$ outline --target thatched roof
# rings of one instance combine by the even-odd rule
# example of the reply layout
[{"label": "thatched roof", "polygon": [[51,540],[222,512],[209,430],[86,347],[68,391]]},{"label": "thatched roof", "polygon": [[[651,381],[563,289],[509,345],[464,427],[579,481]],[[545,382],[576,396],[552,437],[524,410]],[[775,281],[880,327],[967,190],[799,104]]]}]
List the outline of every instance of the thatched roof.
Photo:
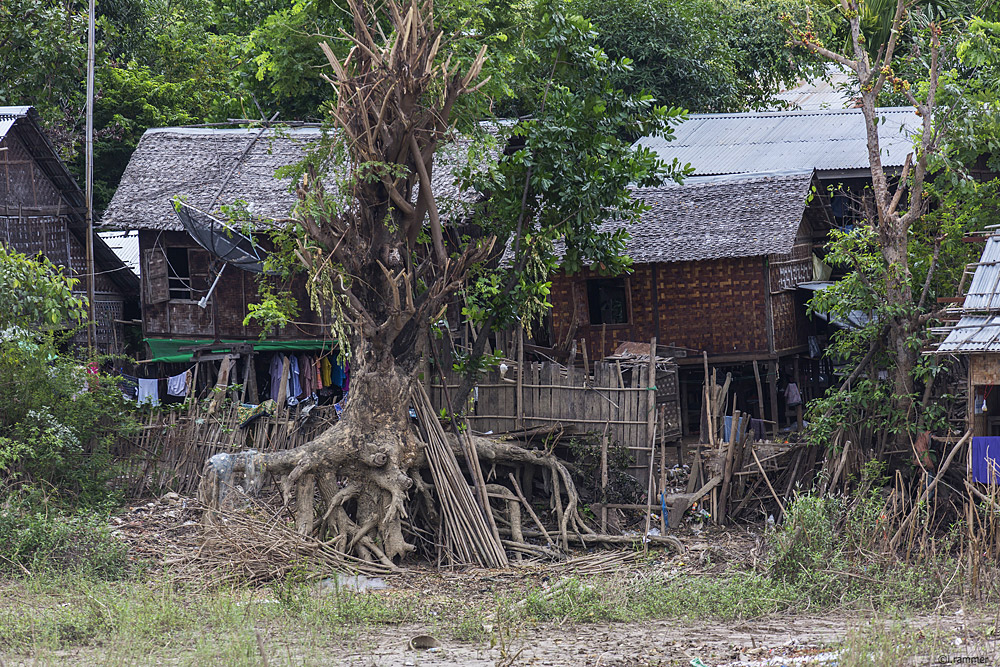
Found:
[{"label": "thatched roof", "polygon": [[[244,201],[253,216],[262,219],[286,218],[295,202],[295,196],[290,190],[291,180],[275,178],[276,169],[301,161],[310,145],[321,139],[321,130],[314,128],[294,128],[266,131],[243,157],[244,152],[258,133],[258,129],[157,128],[146,131],[127,167],[117,190],[103,217],[103,226],[124,229],[183,230],[170,203],[178,195],[193,207],[208,211],[220,188],[225,183],[216,206]],[[434,170],[435,194],[444,212],[458,202],[470,202],[476,199],[475,192],[460,193],[455,185],[454,168],[465,161],[469,142],[464,140],[444,147],[439,151]]]},{"label": "thatched roof", "polygon": [[[632,190],[633,198],[643,200],[650,210],[644,212],[638,222],[625,226],[628,233],[627,254],[635,263],[662,263],[763,256],[790,252],[809,204],[807,200],[814,177],[814,171],[804,171],[687,178],[683,185],[669,184]],[[606,221],[599,226],[599,231],[612,232],[624,225],[619,221]],[[502,260],[505,264],[513,260],[509,245]],[[566,247],[559,241],[554,249],[560,257]],[[815,197],[812,206],[825,206],[825,200]]]},{"label": "thatched roof", "polygon": [[635,262],[644,263],[690,261],[783,254],[791,251],[806,210],[813,171],[688,179],[685,184],[635,189],[633,196],[644,201],[650,208],[637,223],[629,226],[628,252]]}]

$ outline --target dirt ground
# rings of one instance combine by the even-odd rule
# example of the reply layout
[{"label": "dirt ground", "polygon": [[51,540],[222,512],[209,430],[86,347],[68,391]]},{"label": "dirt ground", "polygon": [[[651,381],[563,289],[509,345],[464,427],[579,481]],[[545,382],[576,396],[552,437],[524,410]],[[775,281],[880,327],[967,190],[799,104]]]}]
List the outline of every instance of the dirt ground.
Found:
[{"label": "dirt ground", "polygon": [[[840,616],[778,616],[733,624],[656,621],[631,624],[609,624],[545,625],[532,629],[529,635],[516,635],[503,639],[503,645],[481,646],[444,641],[439,649],[413,650],[407,646],[408,639],[426,632],[426,628],[411,626],[359,637],[356,644],[339,664],[368,667],[398,665],[420,667],[466,665],[470,667],[495,667],[499,665],[565,666],[569,667],[698,665],[698,660],[707,667],[758,667],[788,665],[828,665],[859,664],[853,660],[844,660],[846,650],[874,660],[860,664],[893,664],[879,659],[865,642],[852,643],[849,638],[864,636],[866,630],[883,630],[889,623],[872,618]],[[951,664],[1000,665],[1000,644],[983,634],[983,625],[996,619],[960,614],[915,617],[893,626],[899,631],[919,634],[928,646],[909,655],[896,655],[901,664],[920,665]]]},{"label": "dirt ground", "polygon": [[[993,610],[963,608],[957,600],[933,613],[901,615],[856,611],[815,614],[777,614],[732,623],[692,620],[680,609],[676,619],[625,623],[515,622],[499,628],[484,604],[501,596],[518,601],[530,587],[550,587],[573,577],[655,571],[679,576],[720,576],[730,566],[755,567],[761,536],[752,529],[687,529],[682,537],[686,550],[682,555],[663,550],[651,558],[623,550],[612,556],[600,551],[559,564],[526,563],[505,571],[440,571],[424,566],[386,577],[386,587],[361,595],[417,601],[426,614],[417,619],[358,624],[342,628],[325,627],[308,635],[265,620],[266,615],[244,619],[230,636],[218,629],[191,627],[162,642],[120,650],[102,640],[69,647],[0,654],[0,665],[199,665],[343,665],[352,667],[413,666],[509,667],[515,665],[565,667],[618,666],[765,667],[809,665],[1000,665],[999,615]],[[181,535],[197,529],[184,498],[172,495],[133,505],[111,522],[117,534],[129,543],[132,554],[162,560]],[[476,606],[483,626],[464,636],[455,632],[455,617]],[[278,603],[267,586],[248,591],[238,604]],[[422,635],[432,636],[438,647],[412,648],[412,639]]]}]

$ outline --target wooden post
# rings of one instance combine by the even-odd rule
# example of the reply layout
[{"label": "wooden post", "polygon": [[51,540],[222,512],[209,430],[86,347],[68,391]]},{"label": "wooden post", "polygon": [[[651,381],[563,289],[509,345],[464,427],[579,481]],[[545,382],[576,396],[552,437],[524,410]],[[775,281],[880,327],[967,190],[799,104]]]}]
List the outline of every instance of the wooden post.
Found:
[{"label": "wooden post", "polygon": [[667,518],[662,508],[663,506],[662,497],[665,496],[666,477],[665,434],[665,421],[664,406],[661,406],[658,414],[660,439],[659,442],[659,461],[660,465],[659,472],[659,491],[661,495],[661,535],[665,535]]},{"label": "wooden post", "polygon": [[[648,466],[646,531],[644,535],[648,535],[650,527],[650,515],[654,492],[654,466],[656,446],[656,409],[655,405],[656,397],[655,375],[656,367],[655,363],[656,337],[651,338],[647,370],[647,422],[646,437],[649,444],[649,459]],[[644,539],[644,545],[649,544]]]},{"label": "wooden post", "polygon": [[682,437],[690,435],[690,428],[688,410],[688,397],[685,386],[681,381],[680,371],[678,369],[678,382],[677,382],[680,406],[680,425]]},{"label": "wooden post", "polygon": [[[795,355],[793,362],[793,373],[797,387],[799,388],[800,397],[804,397],[804,387],[801,381],[800,368],[800,362],[799,355]],[[800,400],[799,404],[795,406],[797,425],[797,432],[801,435],[804,429],[803,416],[803,407],[802,400]]]},{"label": "wooden post", "polygon": [[656,369],[655,362],[656,336],[651,339],[649,359],[647,370],[647,412],[646,439],[649,444],[651,461],[655,456],[655,444],[654,437],[656,429],[656,388],[655,381]]},{"label": "wooden post", "polygon": [[[240,403],[244,403],[247,402],[250,379],[253,374],[253,353],[252,351],[247,354],[245,365],[243,381],[243,385],[241,389]],[[255,403],[257,401],[250,401]]]},{"label": "wooden post", "polygon": [[610,426],[610,422],[608,422],[605,427],[604,433],[601,440],[601,487],[602,491],[601,524],[601,533],[607,534],[607,522],[606,491],[608,483],[608,430]]},{"label": "wooden post", "polygon": [[524,408],[523,385],[524,351],[523,346],[524,333],[523,323],[518,325],[517,334],[517,373],[516,404],[517,413],[516,422],[516,426],[519,430],[524,428]]},{"label": "wooden post", "polygon": [[216,389],[209,408],[209,413],[214,413],[221,405],[228,391],[230,373],[235,363],[235,357],[228,355],[221,360],[219,373],[215,388]]},{"label": "wooden post", "polygon": [[778,438],[779,426],[778,399],[777,386],[777,380],[779,365],[778,360],[772,360],[769,365],[768,380],[771,405],[771,418],[774,423],[773,428],[773,438],[776,442]]},{"label": "wooden post", "polygon": [[194,367],[192,378],[188,393],[188,400],[194,399],[196,396],[196,387],[198,379],[198,373],[200,366],[200,362],[196,361]]},{"label": "wooden post", "polygon": [[759,419],[765,421],[766,417],[764,400],[758,362],[755,358],[753,361],[753,367],[755,379],[758,402],[759,407],[758,412]]},{"label": "wooden post", "polygon": [[590,382],[589,378],[590,374],[589,358],[586,338],[581,338],[581,347],[584,370],[583,381],[584,386],[589,386]]},{"label": "wooden post", "polygon": [[[705,376],[704,391],[704,397],[706,417],[706,424],[708,432],[707,444],[713,447],[715,443],[713,405],[712,397],[714,393],[714,383],[710,377],[707,352],[703,352],[704,372]],[[707,438],[700,438],[704,441]]]},{"label": "wooden post", "polygon": [[742,420],[742,413],[738,410],[734,409],[733,413],[727,452],[724,462],[723,471],[723,479],[720,493],[718,509],[717,522],[721,525],[726,524],[726,511],[729,498],[729,488],[732,482],[732,478],[734,469],[736,445],[737,441],[742,441],[739,427]]}]

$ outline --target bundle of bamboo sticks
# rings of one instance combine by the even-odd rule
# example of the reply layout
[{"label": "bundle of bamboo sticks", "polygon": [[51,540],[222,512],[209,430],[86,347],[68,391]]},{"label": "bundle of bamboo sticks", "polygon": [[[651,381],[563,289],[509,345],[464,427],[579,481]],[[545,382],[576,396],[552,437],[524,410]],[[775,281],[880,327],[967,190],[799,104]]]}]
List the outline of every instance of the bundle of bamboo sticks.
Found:
[{"label": "bundle of bamboo sticks", "polygon": [[[509,564],[506,553],[498,535],[485,514],[490,510],[488,505],[484,508],[479,505],[460,467],[428,397],[422,386],[417,382],[413,394],[416,413],[422,426],[427,447],[427,456],[442,515],[441,544],[445,558],[452,564],[473,564],[489,568],[506,568]],[[466,453],[471,457],[477,456],[474,450]]]}]

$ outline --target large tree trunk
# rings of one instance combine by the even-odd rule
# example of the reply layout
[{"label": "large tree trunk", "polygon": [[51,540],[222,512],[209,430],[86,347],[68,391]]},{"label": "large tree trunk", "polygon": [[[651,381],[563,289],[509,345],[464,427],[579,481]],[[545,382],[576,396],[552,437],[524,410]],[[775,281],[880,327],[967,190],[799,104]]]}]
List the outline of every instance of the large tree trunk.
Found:
[{"label": "large tree trunk", "polygon": [[[208,507],[223,505],[239,495],[230,492],[237,486],[263,470],[279,478],[286,504],[294,503],[295,526],[299,532],[334,540],[334,545],[344,552],[388,563],[413,551],[414,547],[404,539],[402,532],[406,496],[413,483],[409,473],[421,458],[421,444],[413,438],[408,427],[411,374],[398,366],[391,353],[375,354],[369,346],[360,350],[352,370],[350,390],[341,420],[312,441],[295,449],[262,454],[255,451],[216,455],[207,462],[200,494]],[[322,502],[315,504],[317,489]]]}]

